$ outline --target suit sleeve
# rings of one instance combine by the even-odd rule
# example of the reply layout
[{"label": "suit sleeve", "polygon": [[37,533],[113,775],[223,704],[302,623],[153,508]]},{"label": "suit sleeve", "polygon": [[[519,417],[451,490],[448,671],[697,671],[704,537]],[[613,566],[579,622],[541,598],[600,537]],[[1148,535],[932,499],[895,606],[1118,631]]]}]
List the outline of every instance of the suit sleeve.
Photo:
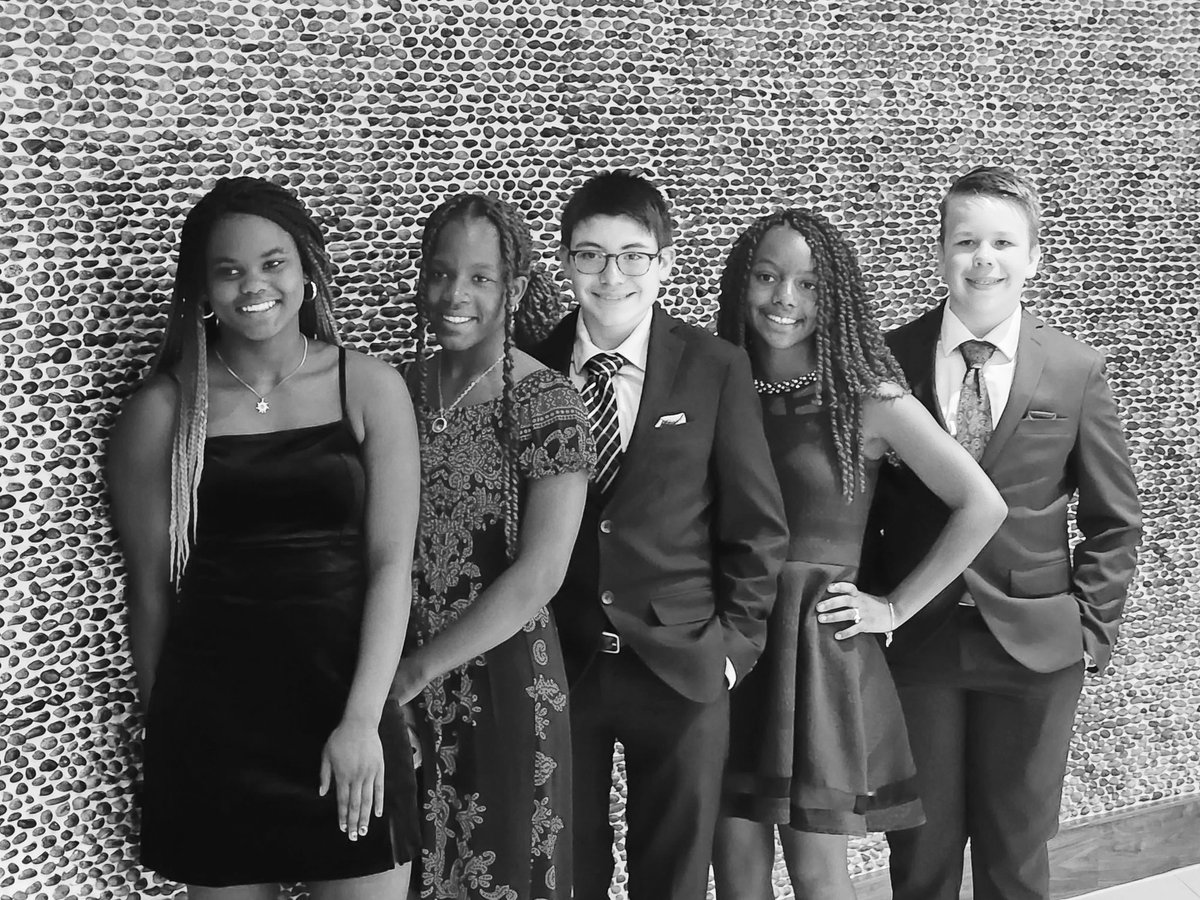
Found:
[{"label": "suit sleeve", "polygon": [[748,357],[739,352],[728,369],[722,389],[716,419],[713,462],[716,502],[714,549],[717,611],[722,625],[727,658],[733,663],[738,681],[750,671],[765,647],[767,618],[774,603],[780,569],[786,557],[788,535],[781,495],[763,430],[760,403],[753,386]]},{"label": "suit sleeve", "polygon": [[1101,672],[1106,668],[1134,571],[1141,532],[1140,505],[1116,403],[1103,372],[1103,361],[1098,357],[1089,374],[1081,409],[1079,435],[1070,460],[1078,491],[1077,522],[1081,537],[1073,553],[1074,594],[1080,606],[1084,648]]}]

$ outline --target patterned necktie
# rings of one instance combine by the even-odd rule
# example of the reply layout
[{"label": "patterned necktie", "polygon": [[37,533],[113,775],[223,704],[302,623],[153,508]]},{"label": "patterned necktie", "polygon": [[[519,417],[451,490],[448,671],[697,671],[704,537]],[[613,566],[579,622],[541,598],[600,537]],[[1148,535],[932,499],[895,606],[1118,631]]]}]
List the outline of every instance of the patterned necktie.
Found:
[{"label": "patterned necktie", "polygon": [[997,349],[994,345],[987,341],[969,340],[960,344],[958,348],[966,363],[967,368],[962,385],[956,419],[956,437],[959,443],[968,450],[976,461],[980,460],[993,430],[990,401],[986,385],[982,378],[981,369]]},{"label": "patterned necktie", "polygon": [[621,355],[613,353],[598,353],[586,361],[584,368],[588,378],[581,393],[589,418],[597,453],[597,463],[592,479],[602,491],[607,491],[619,468],[622,449],[615,389],[611,379],[627,361]]}]

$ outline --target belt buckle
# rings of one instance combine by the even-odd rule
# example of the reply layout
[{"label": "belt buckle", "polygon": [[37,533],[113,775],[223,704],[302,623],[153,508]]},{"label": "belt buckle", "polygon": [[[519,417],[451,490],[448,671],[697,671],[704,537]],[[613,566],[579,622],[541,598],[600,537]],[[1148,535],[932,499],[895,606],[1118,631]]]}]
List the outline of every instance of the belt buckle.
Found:
[{"label": "belt buckle", "polygon": [[621,650],[621,639],[619,634],[605,631],[601,633],[600,652],[611,654],[618,654]]}]

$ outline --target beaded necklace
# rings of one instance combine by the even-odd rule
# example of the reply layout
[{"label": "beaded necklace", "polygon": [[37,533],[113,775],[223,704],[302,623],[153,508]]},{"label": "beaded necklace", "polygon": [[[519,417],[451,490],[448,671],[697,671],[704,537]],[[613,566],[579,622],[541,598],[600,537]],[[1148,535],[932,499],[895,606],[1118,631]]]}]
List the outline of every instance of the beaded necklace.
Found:
[{"label": "beaded necklace", "polygon": [[760,379],[754,379],[754,385],[757,392],[764,395],[771,395],[796,392],[802,388],[815,383],[818,378],[818,371],[814,370],[801,376],[783,381],[768,381]]}]

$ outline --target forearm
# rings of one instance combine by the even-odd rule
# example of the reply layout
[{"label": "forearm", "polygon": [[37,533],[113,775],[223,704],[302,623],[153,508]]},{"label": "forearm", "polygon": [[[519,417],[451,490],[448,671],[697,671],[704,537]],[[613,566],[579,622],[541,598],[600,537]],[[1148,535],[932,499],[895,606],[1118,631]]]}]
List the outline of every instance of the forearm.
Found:
[{"label": "forearm", "polygon": [[405,662],[423,685],[492,649],[507,640],[537,615],[538,611],[547,604],[563,579],[550,577],[543,569],[518,560],[495,579],[458,618],[424,644],[406,655]]},{"label": "forearm", "polygon": [[134,594],[128,598],[128,613],[130,650],[137,681],[139,697],[144,710],[148,707],[169,622],[168,600],[149,601]]},{"label": "forearm", "polygon": [[344,719],[362,719],[378,723],[404,646],[411,601],[411,565],[400,561],[383,566],[371,578],[365,601],[357,666],[343,715]]},{"label": "forearm", "polygon": [[991,538],[1003,520],[1003,515],[989,506],[966,506],[952,512],[938,537],[926,555],[887,597],[894,609],[897,626],[911,618],[966,569]]}]

